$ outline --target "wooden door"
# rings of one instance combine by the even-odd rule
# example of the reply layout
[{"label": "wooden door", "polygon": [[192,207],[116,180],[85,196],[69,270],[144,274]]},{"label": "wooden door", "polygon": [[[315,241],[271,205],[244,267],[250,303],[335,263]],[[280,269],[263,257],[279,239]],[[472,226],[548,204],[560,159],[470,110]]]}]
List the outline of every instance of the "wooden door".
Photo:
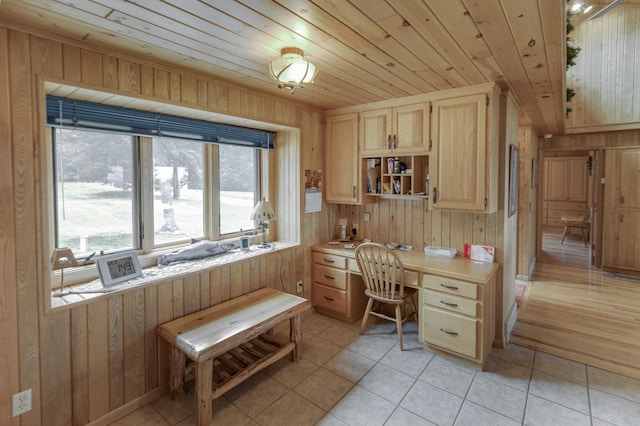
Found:
[{"label": "wooden door", "polygon": [[547,178],[545,185],[547,200],[560,201],[565,201],[567,197],[567,164],[564,158],[550,158],[545,160],[546,171],[545,176]]},{"label": "wooden door", "polygon": [[611,150],[606,151],[604,201],[604,247],[603,266],[615,269],[628,269],[640,272],[640,148]]},{"label": "wooden door", "polygon": [[325,128],[324,174],[325,190],[325,202],[354,204],[359,202],[359,195],[363,188],[358,188],[359,180],[358,131],[358,113],[353,113],[327,117]]},{"label": "wooden door", "polygon": [[429,151],[429,106],[428,102],[400,107],[393,108],[393,120],[392,143],[395,143],[392,147],[395,154],[414,154],[423,153]]},{"label": "wooden door", "polygon": [[391,144],[392,108],[385,108],[377,110],[367,111],[360,113],[360,147],[361,155],[365,156],[370,155],[388,154],[391,150]]},{"label": "wooden door", "polygon": [[433,144],[431,157],[436,160],[430,164],[431,173],[432,203],[433,208],[475,211],[484,212],[488,194],[485,193],[487,158],[486,159],[487,116],[486,95],[481,94],[433,102],[432,120]]}]

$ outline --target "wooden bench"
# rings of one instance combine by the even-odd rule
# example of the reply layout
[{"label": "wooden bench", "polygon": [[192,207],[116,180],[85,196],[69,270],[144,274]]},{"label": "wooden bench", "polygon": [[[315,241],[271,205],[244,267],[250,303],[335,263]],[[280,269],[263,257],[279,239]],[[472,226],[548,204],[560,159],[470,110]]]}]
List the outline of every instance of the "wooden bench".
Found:
[{"label": "wooden bench", "polygon": [[[268,288],[263,288],[158,326],[156,332],[170,344],[170,399],[181,399],[184,394],[184,381],[186,376],[195,376],[195,392],[198,425],[209,425],[212,417],[211,401],[266,367],[290,353],[293,363],[302,359],[302,340],[300,324],[300,314],[311,307],[310,302],[303,298]],[[280,343],[265,333],[286,319],[290,320],[290,342]],[[186,357],[192,362],[187,365]]]}]

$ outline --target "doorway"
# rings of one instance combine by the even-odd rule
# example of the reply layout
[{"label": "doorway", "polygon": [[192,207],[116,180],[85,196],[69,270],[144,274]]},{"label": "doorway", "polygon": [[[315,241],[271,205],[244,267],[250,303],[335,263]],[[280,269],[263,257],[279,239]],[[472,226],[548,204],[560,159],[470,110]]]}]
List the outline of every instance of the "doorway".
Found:
[{"label": "doorway", "polygon": [[576,149],[559,151],[551,150],[543,150],[540,155],[542,191],[539,192],[540,219],[538,229],[538,249],[537,258],[539,263],[556,263],[587,267],[596,264],[593,254],[598,235],[594,229],[596,206],[598,197],[594,190],[597,171],[597,153],[590,150]]}]

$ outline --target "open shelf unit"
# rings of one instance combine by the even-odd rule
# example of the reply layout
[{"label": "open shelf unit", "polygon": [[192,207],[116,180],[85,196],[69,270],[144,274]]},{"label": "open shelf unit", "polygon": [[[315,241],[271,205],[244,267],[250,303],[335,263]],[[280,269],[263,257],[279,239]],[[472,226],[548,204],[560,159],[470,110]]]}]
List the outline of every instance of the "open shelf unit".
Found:
[{"label": "open shelf unit", "polygon": [[[366,170],[367,186],[367,194],[375,196],[396,197],[428,198],[427,177],[429,174],[429,155],[404,155],[396,156],[388,155],[390,156],[363,157],[363,170]],[[388,162],[389,159],[393,160],[396,158],[407,167],[402,173],[393,173],[393,170],[389,171]]]}]

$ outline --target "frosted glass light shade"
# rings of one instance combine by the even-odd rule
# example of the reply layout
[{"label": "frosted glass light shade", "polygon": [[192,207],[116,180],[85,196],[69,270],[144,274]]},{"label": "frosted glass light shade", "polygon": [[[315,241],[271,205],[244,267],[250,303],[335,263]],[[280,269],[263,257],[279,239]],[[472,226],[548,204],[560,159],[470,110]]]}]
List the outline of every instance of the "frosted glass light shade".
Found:
[{"label": "frosted glass light shade", "polygon": [[269,68],[270,76],[279,83],[277,87],[281,88],[286,87],[290,89],[292,95],[298,87],[304,87],[304,84],[313,82],[317,71],[316,66],[303,58],[303,50],[296,48],[288,47],[281,49],[281,56],[271,61]]}]

